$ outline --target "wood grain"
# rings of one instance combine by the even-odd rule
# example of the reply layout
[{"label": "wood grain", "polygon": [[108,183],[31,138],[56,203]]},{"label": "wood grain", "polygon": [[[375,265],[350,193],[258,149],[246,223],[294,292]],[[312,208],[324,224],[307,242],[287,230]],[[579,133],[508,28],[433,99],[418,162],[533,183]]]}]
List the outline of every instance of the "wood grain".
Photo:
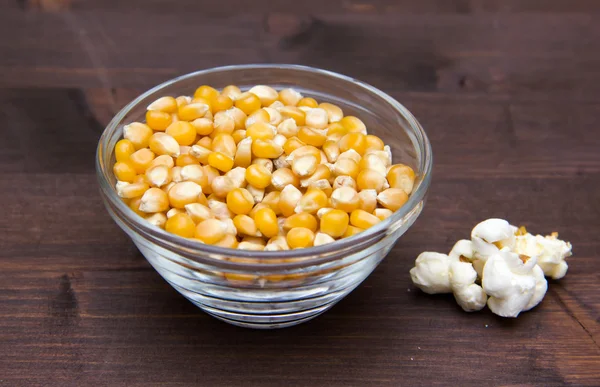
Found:
[{"label": "wood grain", "polygon": [[[600,132],[597,125],[600,112],[600,2],[589,0],[557,1],[513,0],[335,1],[273,2],[258,0],[250,7],[240,0],[213,2],[183,0],[173,4],[158,0],[139,1],[22,0],[0,2],[0,198],[3,205],[0,220],[0,386],[186,386],[190,385],[331,386],[481,386],[600,386]],[[351,75],[380,87],[407,106],[425,127],[435,153],[434,179],[425,212],[363,285],[332,309],[312,322],[288,329],[266,332],[231,327],[201,312],[163,281],[110,219],[99,198],[94,169],[95,145],[105,125],[126,103],[147,88],[182,73],[218,65],[256,62],[288,62],[323,67]],[[488,312],[463,313],[450,296],[427,296],[413,287],[407,274],[417,254],[424,250],[447,251],[457,239],[467,237],[473,224],[489,216],[503,217],[541,233],[558,231],[575,246],[567,278],[552,282],[542,305],[514,320],[501,319]]]}]

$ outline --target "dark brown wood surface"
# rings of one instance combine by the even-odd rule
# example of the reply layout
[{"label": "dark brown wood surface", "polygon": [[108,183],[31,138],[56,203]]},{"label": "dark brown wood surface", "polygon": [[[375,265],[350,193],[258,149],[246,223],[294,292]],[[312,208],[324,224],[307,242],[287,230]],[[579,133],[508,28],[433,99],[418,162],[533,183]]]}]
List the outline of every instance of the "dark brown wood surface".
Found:
[{"label": "dark brown wood surface", "polygon": [[[399,0],[307,0],[299,2],[239,1],[4,0],[0,2],[0,300],[0,386],[13,386],[186,385],[335,386],[600,385],[600,3],[596,0]],[[423,124],[432,142],[435,156],[434,178],[425,212],[367,281],[323,316],[297,327],[272,331],[254,331],[229,326],[203,313],[166,284],[107,215],[101,203],[94,174],[94,149],[105,124],[125,103],[145,89],[180,74],[219,64],[295,62],[334,70],[374,84],[404,103]],[[551,282],[544,303],[515,320],[501,319],[486,311],[470,314],[461,311],[450,296],[426,296],[411,285],[408,272],[417,254],[423,250],[448,251],[456,239],[467,237],[473,224],[495,215],[540,233],[558,231],[575,246],[567,278]]]}]

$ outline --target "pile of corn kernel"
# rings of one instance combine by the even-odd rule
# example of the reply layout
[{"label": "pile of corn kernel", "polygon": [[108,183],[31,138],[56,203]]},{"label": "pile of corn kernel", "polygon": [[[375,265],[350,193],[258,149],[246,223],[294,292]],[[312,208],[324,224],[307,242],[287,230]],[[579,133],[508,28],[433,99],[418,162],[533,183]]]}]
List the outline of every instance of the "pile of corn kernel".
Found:
[{"label": "pile of corn kernel", "polygon": [[391,150],[379,137],[367,134],[366,125],[357,117],[344,115],[341,108],[331,103],[319,103],[288,87],[278,92],[269,86],[258,85],[245,92],[233,85],[225,87],[221,92],[207,85],[198,88],[193,96],[161,97],[148,106],[145,123],[133,122],[123,127],[123,138],[115,146],[116,161],[113,170],[117,180],[116,191],[132,210],[154,225],[174,234],[206,244],[238,249],[276,251],[323,245],[358,233],[385,219],[405,204],[413,188],[415,173],[409,166],[401,164],[392,165]]}]

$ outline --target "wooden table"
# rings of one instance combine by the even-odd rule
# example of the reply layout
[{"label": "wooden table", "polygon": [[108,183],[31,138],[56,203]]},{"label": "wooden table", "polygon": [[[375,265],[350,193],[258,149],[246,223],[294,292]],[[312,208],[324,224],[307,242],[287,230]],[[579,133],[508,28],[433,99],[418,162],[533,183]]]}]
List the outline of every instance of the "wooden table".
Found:
[{"label": "wooden table", "polygon": [[[272,4],[266,0],[179,1],[139,0],[6,0],[0,4],[0,386],[194,385],[333,386],[600,385],[600,2],[593,0],[433,0],[411,1],[309,0]],[[106,213],[100,201],[94,171],[94,149],[105,124],[123,105],[143,90],[179,74],[215,65],[250,63],[303,63],[351,75],[385,90],[408,107],[426,128],[435,153],[435,173],[426,210],[378,269],[360,287],[326,314],[299,327],[272,331],[253,331],[229,326],[199,311],[160,278]],[[422,250],[448,251],[456,239],[467,237],[474,223],[495,215],[543,234],[556,230],[575,246],[567,278],[551,282],[543,304],[515,320],[498,318],[488,311],[468,314],[458,308],[451,296],[426,296],[411,285],[408,271]]]}]

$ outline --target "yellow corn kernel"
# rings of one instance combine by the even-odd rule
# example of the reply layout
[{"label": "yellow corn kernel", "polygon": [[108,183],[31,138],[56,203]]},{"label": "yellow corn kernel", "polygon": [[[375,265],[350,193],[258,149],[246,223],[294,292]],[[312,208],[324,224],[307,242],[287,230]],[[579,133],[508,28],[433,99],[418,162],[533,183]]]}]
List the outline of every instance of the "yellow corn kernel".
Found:
[{"label": "yellow corn kernel", "polygon": [[[313,108],[306,113],[305,119],[305,123],[308,127],[316,129],[324,129],[328,127],[329,119],[327,111],[321,108]],[[327,133],[324,131],[324,135]]]},{"label": "yellow corn kernel", "polygon": [[317,147],[322,147],[327,139],[326,131],[317,129],[314,129],[304,126],[299,129],[297,137],[307,145],[311,145]]},{"label": "yellow corn kernel", "polygon": [[310,183],[308,186],[310,188],[318,189],[324,192],[328,197],[332,194],[333,190],[333,189],[331,185],[327,179],[321,179]]},{"label": "yellow corn kernel", "polygon": [[170,96],[164,96],[166,97],[161,97],[156,100],[150,104],[147,108],[147,110],[153,110],[160,111],[168,113],[175,113],[177,110],[177,102],[175,98]]},{"label": "yellow corn kernel", "polygon": [[349,213],[358,208],[360,204],[360,200],[358,194],[356,190],[350,187],[341,187],[334,190],[331,195],[331,204],[333,208],[342,210]]},{"label": "yellow corn kernel", "polygon": [[246,129],[245,127],[245,123],[247,119],[247,115],[240,109],[234,106],[234,107],[223,112],[227,115],[232,118],[233,118],[234,122],[234,130],[237,129]]},{"label": "yellow corn kernel", "polygon": [[206,195],[204,193],[200,193],[198,196],[198,203],[199,203],[206,206],[208,205],[208,203]]},{"label": "yellow corn kernel", "polygon": [[146,178],[145,174],[138,174],[140,175],[135,175],[137,176],[133,179],[133,183],[144,183],[149,184],[149,182]]},{"label": "yellow corn kernel", "polygon": [[270,238],[276,236],[279,232],[279,228],[276,215],[274,211],[269,207],[259,209],[255,214],[253,218],[257,228],[265,237]]},{"label": "yellow corn kernel", "polygon": [[245,174],[245,177],[249,184],[255,187],[263,189],[267,187],[271,184],[271,178],[272,174],[265,166],[257,164],[253,164],[247,167]]},{"label": "yellow corn kernel", "polygon": [[187,203],[188,204],[198,202],[198,197],[202,192],[201,186],[195,183],[190,181],[183,182],[177,183],[170,188],[168,192],[168,196],[171,207],[183,209]]},{"label": "yellow corn kernel", "polygon": [[172,179],[171,174],[171,169],[164,165],[157,165],[150,167],[146,170],[145,175],[146,179],[152,186],[157,187],[161,187],[171,182]]},{"label": "yellow corn kernel", "polygon": [[261,103],[259,98],[255,94],[248,92],[243,92],[235,101],[235,106],[242,111],[247,115],[249,115],[256,110],[261,109]]},{"label": "yellow corn kernel", "polygon": [[[300,180],[301,187],[307,187],[320,180],[325,180],[329,179],[331,175],[331,171],[329,167],[323,164],[316,165],[316,167],[314,172],[308,177],[304,179]],[[331,188],[331,186],[328,182],[328,187]]]},{"label": "yellow corn kernel", "polygon": [[186,238],[190,238],[194,237],[196,225],[193,221],[187,214],[183,213],[177,213],[171,217],[166,221],[165,228],[166,231]]},{"label": "yellow corn kernel", "polygon": [[279,93],[279,101],[281,101],[284,105],[291,106],[297,106],[297,105],[303,97],[299,92],[292,88],[284,88],[286,89],[282,89]]},{"label": "yellow corn kernel", "polygon": [[[278,236],[276,236],[271,237],[268,241],[266,247],[265,245],[265,250],[278,251],[285,250],[289,250],[290,248],[288,244],[285,236],[276,235]],[[277,249],[267,249],[268,245],[277,246]]]},{"label": "yellow corn kernel", "polygon": [[262,122],[257,122],[247,127],[246,135],[254,140],[260,139],[261,140],[272,140],[277,132],[276,127],[268,123]]},{"label": "yellow corn kernel", "polygon": [[169,219],[177,214],[184,213],[185,213],[185,211],[181,209],[175,208],[171,208],[170,210],[166,212],[167,219]]},{"label": "yellow corn kernel", "polygon": [[318,222],[314,215],[310,214],[306,212],[302,212],[293,215],[285,219],[283,226],[284,230],[288,231],[293,228],[300,227],[304,227],[310,229],[311,231],[316,232],[318,227]]},{"label": "yellow corn kernel", "polygon": [[151,151],[158,155],[165,155],[173,157],[179,156],[180,152],[180,146],[178,142],[170,135],[166,133],[162,132],[156,132],[151,136],[149,140],[148,145]]},{"label": "yellow corn kernel", "polygon": [[186,212],[191,218],[195,223],[199,223],[205,220],[215,218],[212,212],[206,205],[199,203],[191,203],[184,206]]},{"label": "yellow corn kernel", "polygon": [[326,156],[328,162],[331,163],[335,163],[337,160],[340,154],[340,150],[338,145],[336,141],[330,140],[326,140],[323,145],[322,149]]},{"label": "yellow corn kernel", "polygon": [[193,121],[199,118],[205,117],[210,110],[210,106],[206,103],[199,102],[195,101],[191,101],[193,102],[189,104],[178,108],[178,116],[180,120],[187,121]]},{"label": "yellow corn kernel", "polygon": [[247,135],[246,130],[240,130],[242,129],[238,130],[235,130],[235,131],[231,133],[231,135],[235,142],[235,144],[240,144],[238,143],[247,137]]},{"label": "yellow corn kernel", "polygon": [[252,153],[251,149],[252,145],[252,138],[244,138],[238,143],[234,158],[234,165],[238,167],[242,167],[247,168],[251,163],[252,157]]},{"label": "yellow corn kernel", "polygon": [[264,109],[258,109],[248,116],[245,123],[246,129],[248,129],[248,128],[256,123],[260,122],[268,124],[270,123],[270,117],[268,111]]},{"label": "yellow corn kernel", "polygon": [[373,226],[381,221],[378,217],[366,211],[359,209],[357,209],[351,212],[350,219],[350,224],[354,226],[359,228],[366,229]]},{"label": "yellow corn kernel", "polygon": [[348,132],[353,133],[355,132],[366,133],[366,127],[364,123],[358,118],[353,116],[344,116],[340,121],[340,123]]},{"label": "yellow corn kernel", "polygon": [[328,139],[335,140],[333,141],[338,141],[342,137],[347,134],[349,133],[347,129],[338,122],[334,123],[331,123],[327,128],[327,133]]},{"label": "yellow corn kernel", "polygon": [[129,160],[129,164],[135,169],[136,173],[141,174],[145,173],[146,170],[154,159],[155,155],[152,151],[146,148],[143,148],[131,154]]},{"label": "yellow corn kernel", "polygon": [[324,233],[318,232],[320,233],[316,233],[314,241],[314,247],[319,246],[335,242],[335,239],[329,235]]},{"label": "yellow corn kernel", "polygon": [[229,85],[222,89],[221,94],[227,96],[233,100],[235,101],[242,93],[240,89],[237,86],[233,85]]},{"label": "yellow corn kernel", "polygon": [[189,146],[194,144],[196,137],[197,131],[195,127],[190,123],[185,121],[179,121],[171,124],[166,130],[166,134],[170,135],[176,140],[178,144],[185,146]]},{"label": "yellow corn kernel", "polygon": [[140,206],[142,198],[143,197],[136,197],[131,199],[128,205],[128,207],[134,211],[137,214],[143,217],[147,216],[147,213],[144,212],[140,210]]},{"label": "yellow corn kernel", "polygon": [[302,227],[298,227],[292,229],[287,233],[286,240],[291,249],[300,248],[305,248],[313,246],[315,236],[314,232],[307,228]]},{"label": "yellow corn kernel", "polygon": [[343,117],[343,112],[341,108],[336,105],[329,103],[324,102],[324,103],[319,104],[318,108],[319,107],[327,112],[328,120],[329,123],[335,123],[340,121]]},{"label": "yellow corn kernel", "polygon": [[236,215],[233,219],[233,221],[238,233],[241,234],[253,236],[260,236],[257,226],[254,219],[247,215]]},{"label": "yellow corn kernel", "polygon": [[[390,153],[389,148],[386,144],[386,146],[384,146],[384,151],[370,150],[369,151],[365,153],[365,157],[370,156],[368,157],[374,156],[380,159],[380,160],[384,165],[386,168],[390,167],[391,163],[391,151]],[[388,149],[386,152],[386,147],[388,147]]]},{"label": "yellow corn kernel", "polygon": [[171,168],[171,174],[172,182],[176,183],[184,181],[183,180],[183,176],[182,178],[181,173],[182,167],[178,166],[174,166],[176,167]]},{"label": "yellow corn kernel", "polygon": [[193,127],[195,128],[196,132],[198,135],[207,136],[211,134],[214,130],[214,128],[213,121],[207,118],[203,117],[194,120],[190,122]]},{"label": "yellow corn kernel", "polygon": [[296,136],[297,136],[298,131],[298,127],[293,119],[289,118],[288,118],[279,123],[277,127],[277,132],[282,135],[289,139],[290,138]]},{"label": "yellow corn kernel", "polygon": [[402,164],[395,164],[390,167],[387,174],[387,180],[391,188],[399,188],[403,190],[409,195],[412,191],[414,186],[415,176],[414,170],[410,167],[406,165]]},{"label": "yellow corn kernel", "polygon": [[353,160],[349,158],[342,158],[344,159],[339,159],[334,163],[333,167],[333,171],[336,176],[342,176],[344,175],[352,177],[355,180],[358,175],[359,171],[359,167],[357,163]]},{"label": "yellow corn kernel", "polygon": [[245,174],[246,168],[240,167],[236,167],[231,170],[223,175],[229,177],[232,181],[236,188],[243,188],[247,185],[247,181],[245,179]]},{"label": "yellow corn kernel", "polygon": [[135,168],[127,162],[116,162],[113,167],[113,172],[118,180],[130,183],[133,181],[137,174]]},{"label": "yellow corn kernel", "polygon": [[141,197],[145,191],[149,189],[149,184],[141,182],[134,183],[130,183],[118,181],[116,185],[116,189],[118,196],[125,199],[129,199],[137,197]]},{"label": "yellow corn kernel", "polygon": [[175,98],[177,104],[177,108],[184,106],[192,102],[192,98],[188,96],[177,96],[179,97]]},{"label": "yellow corn kernel", "polygon": [[217,95],[212,102],[212,109],[213,113],[224,111],[230,109],[233,105],[233,101],[230,97],[220,94],[222,95]]},{"label": "yellow corn kernel", "polygon": [[306,146],[306,144],[294,136],[290,137],[289,137],[283,147],[286,155],[290,155],[296,150],[304,146]]},{"label": "yellow corn kernel", "polygon": [[373,213],[377,206],[377,191],[372,189],[361,190],[358,194],[359,198],[359,209],[363,210],[369,213]]},{"label": "yellow corn kernel", "polygon": [[237,147],[235,141],[231,135],[222,133],[217,135],[213,138],[212,145],[212,150],[215,152],[219,152],[224,154],[232,158],[235,156]]},{"label": "yellow corn kernel", "polygon": [[291,185],[292,186],[299,187],[299,181],[298,177],[294,174],[292,170],[288,168],[283,168],[276,170],[272,173],[271,180],[271,184],[275,189],[279,190],[283,190],[287,186]]},{"label": "yellow corn kernel", "polygon": [[319,189],[313,188],[309,188],[299,201],[295,209],[295,213],[307,212],[305,213],[315,214],[321,208],[327,206],[328,201],[328,197],[324,192]]},{"label": "yellow corn kernel", "polygon": [[233,213],[229,209],[226,203],[220,200],[212,198],[213,195],[211,195],[208,200],[208,206],[211,210],[214,215],[217,219],[225,221],[229,220],[233,217]]},{"label": "yellow corn kernel", "polygon": [[267,107],[263,109],[268,113],[269,119],[268,123],[275,126],[279,125],[283,120],[283,118],[281,114],[276,108],[271,107]]},{"label": "yellow corn kernel", "polygon": [[273,142],[278,145],[282,147],[284,146],[287,141],[287,138],[284,136],[280,134],[276,134],[273,139]]},{"label": "yellow corn kernel", "polygon": [[263,85],[259,85],[252,87],[248,92],[256,95],[259,99],[262,106],[269,106],[278,99],[278,94],[276,90],[271,87]]},{"label": "yellow corn kernel", "polygon": [[338,141],[338,145],[340,149],[340,152],[345,152],[352,149],[362,156],[366,150],[366,137],[363,133],[357,132],[352,132],[345,135]]},{"label": "yellow corn kernel", "polygon": [[245,188],[248,190],[254,199],[255,203],[260,203],[263,199],[265,194],[265,190],[261,188],[258,188],[248,184]]},{"label": "yellow corn kernel", "polygon": [[383,150],[385,145],[383,141],[378,137],[374,135],[366,135],[366,151],[373,150]]},{"label": "yellow corn kernel", "polygon": [[306,154],[308,155],[301,156],[293,159],[292,164],[292,170],[297,176],[301,177],[306,177],[311,175],[315,172],[318,165],[319,165],[316,157],[313,155]]},{"label": "yellow corn kernel", "polygon": [[393,213],[394,212],[386,208],[377,208],[373,211],[373,215],[377,216],[380,220],[384,220],[391,216]]},{"label": "yellow corn kernel", "polygon": [[347,158],[351,159],[357,163],[358,165],[362,158],[354,149],[350,149],[344,152],[343,152],[338,156],[338,160],[344,159]]},{"label": "yellow corn kernel", "polygon": [[155,213],[150,215],[144,214],[145,218],[149,223],[154,225],[155,226],[164,229],[167,221],[167,218],[164,213]]},{"label": "yellow corn kernel", "polygon": [[189,153],[184,153],[186,154],[181,154],[177,157],[175,162],[176,166],[182,167],[187,165],[191,165],[198,164],[199,160]]},{"label": "yellow corn kernel", "polygon": [[231,178],[226,176],[216,176],[212,181],[211,185],[211,189],[212,193],[218,197],[226,197],[228,193],[239,187],[236,186]]},{"label": "yellow corn kernel", "polygon": [[136,122],[123,126],[123,135],[124,139],[129,140],[136,150],[148,147],[149,140],[153,133],[153,130],[147,125],[142,123]]},{"label": "yellow corn kernel", "polygon": [[150,164],[149,163],[148,169],[152,168],[156,166],[161,165],[165,166],[168,168],[173,168],[175,164],[174,165],[174,161],[172,157],[167,155],[161,155],[154,158]]},{"label": "yellow corn kernel", "polygon": [[210,86],[206,85],[202,85],[195,90],[194,94],[194,98],[203,98],[209,101],[212,101],[220,95],[219,91]]},{"label": "yellow corn kernel", "polygon": [[139,207],[140,211],[147,213],[151,213],[167,211],[169,208],[169,200],[167,194],[159,188],[150,188],[142,195]]},{"label": "yellow corn kernel", "polygon": [[252,164],[255,164],[264,166],[268,171],[272,173],[274,169],[274,166],[273,161],[267,158],[255,158],[252,160]]},{"label": "yellow corn kernel", "polygon": [[349,223],[349,218],[348,213],[342,210],[338,209],[331,209],[323,214],[320,219],[320,232],[324,233],[331,236],[335,238],[340,237],[345,233]]},{"label": "yellow corn kernel", "polygon": [[297,126],[305,126],[305,112],[297,107],[290,106],[286,106],[282,108],[281,107],[280,112],[284,120],[290,118],[294,120]]},{"label": "yellow corn kernel", "polygon": [[364,190],[373,189],[379,192],[386,188],[387,182],[385,176],[374,170],[370,169],[363,169],[358,175],[356,182],[359,191]]},{"label": "yellow corn kernel", "polygon": [[220,171],[225,172],[229,171],[233,168],[234,162],[233,158],[223,153],[219,152],[212,152],[208,157],[208,164],[213,167]]},{"label": "yellow corn kernel", "polygon": [[341,187],[350,187],[356,190],[357,189],[357,185],[355,181],[352,177],[344,175],[341,175],[336,177],[332,186],[334,190]]},{"label": "yellow corn kernel", "polygon": [[290,153],[286,159],[289,162],[293,164],[293,161],[298,158],[307,155],[311,155],[315,157],[317,164],[321,162],[321,158],[322,156],[320,150],[314,146],[310,145],[304,145],[297,148]]},{"label": "yellow corn kernel", "polygon": [[361,228],[355,226],[349,225],[346,231],[342,237],[345,238],[347,238],[355,235],[360,233],[365,230]]},{"label": "yellow corn kernel", "polygon": [[265,195],[261,203],[262,204],[267,206],[273,210],[276,215],[280,215],[281,211],[279,207],[280,196],[280,192],[278,191],[273,191]]},{"label": "yellow corn kernel", "polygon": [[384,176],[387,174],[387,169],[383,161],[376,155],[372,153],[366,153],[359,163],[359,169],[364,170],[368,169],[373,170]]},{"label": "yellow corn kernel", "polygon": [[282,190],[280,194],[279,201],[279,208],[282,214],[286,217],[293,215],[298,204],[303,195],[300,190],[293,185],[288,183]]},{"label": "yellow corn kernel", "polygon": [[260,251],[264,250],[264,246],[262,245],[257,244],[249,242],[245,242],[243,241],[238,244],[237,249],[243,250]]},{"label": "yellow corn kernel", "polygon": [[213,140],[211,137],[205,136],[198,140],[196,144],[197,145],[201,146],[209,150],[212,150],[212,144]]},{"label": "yellow corn kernel", "polygon": [[203,167],[198,164],[190,164],[182,167],[181,172],[181,176],[184,181],[191,181],[201,186],[204,191],[208,186],[208,178]]},{"label": "yellow corn kernel", "polygon": [[408,196],[404,190],[400,188],[389,188],[379,193],[377,197],[378,203],[384,207],[390,210],[395,211],[402,207],[408,200]]},{"label": "yellow corn kernel", "polygon": [[216,114],[213,121],[214,131],[209,135],[213,138],[218,134],[222,133],[223,134],[232,134],[236,127],[234,118],[226,111],[221,111]]},{"label": "yellow corn kernel", "polygon": [[208,159],[209,155],[213,152],[211,150],[199,145],[193,145],[190,151],[190,155],[197,159],[199,162],[205,165],[208,164]]},{"label": "yellow corn kernel", "polygon": [[133,143],[131,141],[126,139],[121,139],[123,140],[118,141],[115,147],[115,157],[117,162],[123,162],[128,161],[130,157],[136,150]]},{"label": "yellow corn kernel", "polygon": [[227,235],[227,225],[220,220],[216,219],[206,219],[198,224],[195,228],[195,238],[199,239],[208,244],[214,244],[218,242]]},{"label": "yellow corn kernel", "polygon": [[313,98],[309,97],[305,97],[301,99],[297,104],[298,107],[305,106],[305,107],[314,108],[318,107],[318,102]]},{"label": "yellow corn kernel", "polygon": [[236,188],[228,193],[226,197],[227,203],[228,208],[234,213],[238,215],[242,214],[244,215],[249,213],[254,205],[254,200],[252,196],[246,189],[242,188]]},{"label": "yellow corn kernel", "polygon": [[146,124],[152,129],[156,131],[165,131],[167,127],[171,124],[173,120],[171,114],[165,112],[157,111],[153,111],[151,110],[146,112]]},{"label": "yellow corn kernel", "polygon": [[252,141],[252,152],[255,157],[264,158],[274,159],[280,156],[283,152],[283,148],[279,145],[275,143],[271,140],[259,140],[261,139]]},{"label": "yellow corn kernel", "polygon": [[[239,247],[239,243],[235,235],[228,234],[213,245],[215,246],[227,248],[236,249]],[[255,276],[247,274],[239,274],[240,278],[254,278]],[[230,276],[226,273],[223,275],[230,280],[233,280],[233,278],[238,278],[234,273]]]},{"label": "yellow corn kernel", "polygon": [[210,194],[213,192],[212,189],[212,185],[214,178],[220,176],[220,172],[216,169],[215,168],[208,165],[204,165],[203,168],[208,180],[208,185],[206,190],[202,189],[205,194]]}]

